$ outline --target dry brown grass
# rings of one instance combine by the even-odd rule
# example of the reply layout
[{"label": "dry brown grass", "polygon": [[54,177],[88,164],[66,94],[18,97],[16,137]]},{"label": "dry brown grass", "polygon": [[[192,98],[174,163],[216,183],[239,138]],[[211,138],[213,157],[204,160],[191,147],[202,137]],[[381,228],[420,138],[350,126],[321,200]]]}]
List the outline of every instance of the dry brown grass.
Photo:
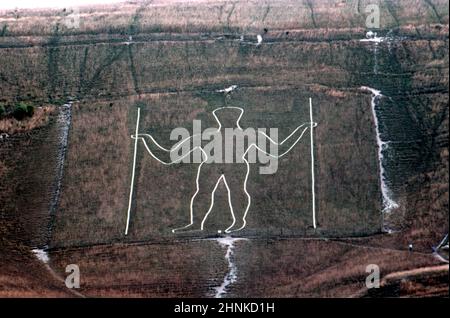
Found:
[{"label": "dry brown grass", "polygon": [[[0,232],[1,236],[0,243],[0,298],[10,297],[70,297],[71,293],[67,291],[63,283],[55,280],[50,274],[45,267],[31,252],[30,248],[19,241],[11,241],[8,233],[3,232],[5,229],[4,225],[0,220]],[[15,229],[10,229],[6,228],[9,231],[14,231]]]},{"label": "dry brown grass", "polygon": [[211,241],[199,241],[195,242],[179,242],[171,244],[127,245],[118,244],[116,245],[96,246],[85,248],[56,250],[51,252],[51,265],[59,274],[64,275],[65,265],[74,263],[79,265],[81,274],[81,285],[80,292],[89,297],[205,297],[214,293],[213,287],[220,285],[227,270],[227,264],[224,258],[225,251],[216,243]]},{"label": "dry brown grass", "polygon": [[22,120],[18,120],[12,117],[0,119],[0,132],[4,132],[8,134],[13,134],[26,132],[47,125],[50,119],[50,115],[54,112],[56,106],[45,106],[41,107],[36,108],[33,116],[29,118],[27,117]]},{"label": "dry brown grass", "polygon": [[[239,1],[165,2],[158,1],[141,10],[134,4],[82,10],[81,28],[76,30],[54,29],[63,16],[58,12],[24,12],[17,19],[10,12],[0,13],[0,26],[7,25],[7,32],[0,40],[0,94],[3,101],[13,101],[18,96],[45,104],[51,99],[65,99],[69,94],[84,99],[75,105],[61,197],[52,244],[56,246],[122,241],[130,173],[131,144],[129,136],[134,125],[133,103],[141,98],[149,107],[143,118],[143,125],[162,138],[175,126],[182,125],[222,104],[223,100],[210,92],[236,82],[242,87],[229,102],[249,107],[258,126],[282,125],[284,135],[291,128],[292,111],[301,114],[302,99],[313,95],[321,125],[317,128],[320,224],[321,229],[335,229],[337,234],[373,233],[379,229],[379,189],[369,95],[353,90],[372,77],[360,75],[371,70],[372,53],[364,49],[358,41],[364,34],[364,17],[347,6],[336,6],[330,1],[313,2],[314,22],[311,9],[302,2],[286,0],[263,6],[258,1]],[[49,195],[54,173],[54,131],[47,124],[45,111],[22,123],[2,121],[0,126],[19,138],[1,144],[0,193],[2,218],[0,222],[0,295],[63,295],[29,252],[30,246],[40,243],[47,224]],[[362,287],[367,262],[379,264],[383,274],[434,265],[437,261],[428,255],[320,241],[263,241],[239,242],[235,253],[241,277],[229,295],[244,296],[351,296]],[[137,246],[120,245],[54,251],[52,265],[62,273],[66,263],[80,262],[86,285],[84,291],[93,296],[203,296],[222,279],[226,268],[223,251],[210,242]],[[425,136],[438,145],[426,154],[439,156],[428,167],[407,181],[399,223],[407,225],[407,231],[394,235],[355,240],[357,244],[404,249],[412,239],[418,250],[427,251],[448,228],[448,154],[442,137],[448,137],[448,113],[442,112],[442,105],[447,106],[448,93],[434,93],[409,109],[411,116],[418,119]],[[448,83],[448,24],[448,16],[448,1],[435,1],[439,18],[425,1],[405,1],[383,11],[383,27],[390,28],[400,24],[399,33],[411,38],[389,48],[400,65],[393,71],[411,75],[411,89],[421,93],[421,89],[446,87]],[[192,183],[179,182],[180,174],[192,181],[192,171],[168,171],[149,160],[141,160],[138,176],[138,203],[133,216],[131,239],[161,239],[171,226],[184,223]],[[281,234],[284,225],[298,231],[310,225],[310,215],[302,210],[309,203],[307,165],[286,165],[277,177],[266,179],[267,189],[256,192],[259,212],[250,214],[257,234]],[[217,33],[245,34],[251,42],[265,27],[269,29],[262,47],[214,38]],[[124,40],[131,32],[139,42],[128,47],[113,42]],[[300,160],[305,149],[299,147],[290,159]],[[277,210],[276,218],[267,219],[264,212]],[[355,119],[351,125],[340,123],[342,118]],[[19,132],[28,132],[32,138],[21,138]],[[403,289],[414,292],[414,282]],[[278,185],[295,176],[284,188]],[[28,193],[24,201],[16,193]],[[274,121],[265,121],[267,113]],[[205,40],[200,33],[210,34]],[[403,83],[394,83],[400,89]]]},{"label": "dry brown grass", "polygon": [[[126,210],[129,169],[130,153],[128,147],[124,147],[129,141],[128,119],[126,105],[116,101],[112,107],[109,102],[92,104],[88,103],[78,103],[73,106],[71,133],[69,140],[69,150],[67,154],[62,196],[54,234],[54,242],[80,242],[93,235],[99,238],[118,237],[124,228],[124,214]],[[72,224],[84,224],[75,231],[67,231],[63,229]],[[96,215],[96,219],[89,219],[91,215]]]},{"label": "dry brown grass", "polygon": [[[65,15],[62,10],[48,11],[21,11],[18,18],[12,11],[0,12],[0,24],[7,24],[9,33],[14,35],[33,34],[52,34],[58,22],[65,32],[86,33],[115,32],[128,29],[130,22],[136,16],[138,20],[137,31],[148,32],[173,31],[185,33],[190,32],[233,32],[237,30],[241,32],[262,32],[263,28],[272,30],[324,28],[323,29],[364,27],[365,18],[364,8],[371,1],[360,1],[358,6],[349,1],[336,6],[336,1],[328,0],[314,1],[311,8],[304,2],[290,0],[262,3],[255,1],[219,1],[157,1],[110,5],[81,8],[81,28],[74,30],[65,30],[62,23]],[[381,14],[382,27],[388,29],[400,25],[418,25],[431,22],[448,24],[448,2],[443,0],[434,1],[434,6],[437,11],[438,17],[430,6],[424,0],[402,0],[390,5],[386,2],[381,4],[380,10]]]},{"label": "dry brown grass", "polygon": [[[399,251],[366,247],[358,247],[337,242],[284,240],[285,241],[266,242],[262,241],[246,245],[242,244],[238,250],[239,255],[246,255],[250,252],[253,256],[250,264],[246,258],[237,259],[242,279],[236,287],[236,295],[244,295],[249,294],[259,297],[348,297],[360,291],[364,286],[367,275],[365,269],[368,264],[377,264],[380,268],[382,278],[390,273],[402,270],[431,265],[440,263],[430,255],[410,253],[406,251]],[[257,280],[248,279],[255,276],[258,272]]]},{"label": "dry brown grass", "polygon": [[[186,92],[174,94],[146,94],[136,98],[126,98],[118,100],[79,103],[74,106],[71,132],[60,207],[57,217],[52,246],[66,246],[123,240],[127,207],[133,143],[129,137],[133,133],[136,112],[133,104],[138,101],[144,104],[140,123],[141,131],[151,132],[167,148],[174,142],[169,140],[170,130],[179,126],[191,129],[193,119],[203,119],[203,128],[216,126],[210,112],[223,104],[223,98],[212,93]],[[279,89],[270,87],[242,88],[227,102],[231,105],[245,107],[246,111],[241,123],[246,127],[279,127],[281,139],[289,134],[296,125],[308,118],[305,96],[313,96],[317,110],[317,120],[322,124],[315,138],[325,141],[318,146],[317,157],[322,164],[317,172],[321,182],[317,191],[330,199],[318,201],[321,211],[318,215],[320,235],[353,235],[357,233],[374,233],[380,229],[377,196],[358,199],[347,194],[347,190],[369,192],[377,190],[375,152],[370,160],[361,156],[373,150],[370,142],[371,126],[342,127],[338,118],[358,116],[363,121],[371,121],[368,95],[348,92],[343,98],[335,99],[333,93],[313,92],[304,87]],[[185,224],[188,220],[190,199],[193,193],[197,165],[188,164],[166,167],[151,159],[140,144],[129,240],[172,239],[170,229]],[[302,159],[309,149],[307,142],[302,142],[289,157],[296,165],[290,165],[282,161],[276,175],[258,176],[257,165],[253,166],[249,187],[254,201],[248,216],[249,235],[305,235],[311,223],[309,163]],[[214,233],[220,225],[232,223],[225,195],[225,188],[220,188],[208,228]],[[335,171],[330,167],[346,163],[353,168]],[[208,200],[199,200],[197,211],[207,209]],[[232,189],[238,189],[242,186],[230,179]],[[213,171],[209,171],[210,182],[214,182]],[[232,172],[239,181],[240,170]],[[266,118],[262,113],[270,113],[276,115]],[[200,195],[205,198],[210,195],[203,191]],[[355,108],[345,107],[349,104],[357,104]],[[374,177],[367,176],[369,171],[373,172]],[[357,170],[357,176],[349,173]],[[361,139],[355,141],[355,134]]]},{"label": "dry brown grass", "polygon": [[[287,239],[289,240],[254,240],[237,242],[233,259],[237,266],[238,281],[230,286],[228,296],[241,297],[347,297],[364,296],[368,293],[365,288],[366,266],[370,264],[377,264],[380,268],[383,282],[393,280],[398,281],[400,276],[412,282],[420,282],[413,276],[435,273],[434,269],[430,271],[429,266],[440,264],[432,255],[367,247],[359,247],[332,241]],[[94,297],[211,297],[214,287],[220,284],[227,270],[227,266],[224,256],[225,251],[215,241],[190,241],[170,244],[114,245],[96,246],[72,249],[58,249],[51,252],[52,265],[54,269],[62,274],[67,263],[78,263],[82,275],[82,294]],[[410,295],[429,295],[438,291],[438,283],[424,282],[419,289],[411,290]],[[448,264],[438,267],[442,273],[448,272]],[[405,295],[406,286],[400,294]],[[426,270],[416,268],[428,266]]]},{"label": "dry brown grass", "polygon": [[425,267],[404,271],[396,272],[386,275],[382,280],[380,284],[380,289],[367,291],[362,289],[362,293],[355,295],[362,297],[430,297],[448,297],[449,293],[449,266],[448,265],[433,266]]}]

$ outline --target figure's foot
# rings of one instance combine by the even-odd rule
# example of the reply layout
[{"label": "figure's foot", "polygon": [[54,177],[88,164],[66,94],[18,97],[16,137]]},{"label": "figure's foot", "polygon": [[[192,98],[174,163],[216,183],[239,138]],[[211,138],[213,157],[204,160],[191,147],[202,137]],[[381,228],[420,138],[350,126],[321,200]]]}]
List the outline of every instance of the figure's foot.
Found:
[{"label": "figure's foot", "polygon": [[192,227],[194,226],[194,224],[190,224],[186,226],[180,228],[172,229],[172,233],[176,234],[185,233],[191,233],[201,231],[201,229],[196,228]]},{"label": "figure's foot", "polygon": [[240,231],[245,228],[246,224],[244,223],[237,223],[232,226],[228,228],[223,232],[225,233],[229,233],[236,232]]}]

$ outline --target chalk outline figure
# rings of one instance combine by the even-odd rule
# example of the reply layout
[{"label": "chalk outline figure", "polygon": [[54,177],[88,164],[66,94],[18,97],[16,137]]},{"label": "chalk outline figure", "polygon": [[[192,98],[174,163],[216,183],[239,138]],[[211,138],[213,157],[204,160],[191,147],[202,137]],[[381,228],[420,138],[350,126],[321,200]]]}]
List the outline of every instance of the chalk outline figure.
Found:
[{"label": "chalk outline figure", "polygon": [[[300,135],[290,147],[284,152],[278,155],[274,155],[263,150],[256,143],[251,143],[244,152],[241,158],[246,163],[246,173],[244,181],[243,189],[248,199],[247,204],[242,219],[242,225],[239,229],[231,230],[237,221],[233,209],[231,197],[231,192],[224,174],[219,177],[211,193],[211,203],[207,212],[203,218],[200,225],[200,231],[204,231],[204,224],[212,210],[214,203],[215,191],[222,180],[228,192],[228,201],[233,221],[231,225],[225,230],[225,233],[237,232],[245,228],[247,223],[246,219],[251,203],[251,197],[247,190],[247,183],[250,171],[250,165],[245,157],[252,147],[273,158],[279,159],[292,150],[295,145],[299,142],[308,128],[311,129],[311,158],[314,159],[312,145],[313,137],[312,130],[318,124],[312,121],[312,100],[310,97],[310,122],[304,123],[299,126],[281,142],[277,143],[265,133],[258,130],[258,134],[262,134],[271,143],[277,146],[281,146],[293,136],[299,129],[304,128]],[[196,181],[196,190],[190,201],[190,223],[183,227],[172,229],[172,233],[181,232],[195,225],[194,220],[194,202],[197,195],[200,190],[199,179],[202,166],[207,162],[208,156],[201,146],[194,147],[185,154],[174,161],[166,162],[160,159],[151,151],[143,137],[147,137],[160,149],[169,153],[176,150],[187,141],[201,134],[195,134],[184,139],[175,144],[172,149],[168,149],[162,146],[149,134],[139,134],[138,130],[140,114],[140,108],[138,108],[138,112],[136,128],[136,134],[131,136],[135,141],[133,169],[128,209],[127,214],[127,221],[125,235],[128,234],[131,211],[131,203],[133,191],[136,156],[138,139],[141,139],[148,153],[156,160],[164,165],[170,165],[178,163],[197,149],[201,151],[202,155],[202,160],[197,170]],[[240,114],[236,122],[237,129],[244,131],[240,125],[240,121],[244,113],[244,109],[240,107],[230,106],[216,108],[212,113],[219,126],[215,132],[220,132],[222,125],[216,114],[217,111],[225,109],[238,109]],[[313,197],[313,227],[316,228],[315,212],[314,185],[314,164],[312,161],[312,179],[313,185],[312,189]]]}]

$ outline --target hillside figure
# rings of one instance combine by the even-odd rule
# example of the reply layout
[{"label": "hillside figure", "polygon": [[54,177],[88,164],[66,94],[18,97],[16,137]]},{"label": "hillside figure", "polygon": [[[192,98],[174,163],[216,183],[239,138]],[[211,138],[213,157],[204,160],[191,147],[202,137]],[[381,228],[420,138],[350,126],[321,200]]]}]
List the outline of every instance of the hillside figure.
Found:
[{"label": "hillside figure", "polygon": [[[201,151],[201,161],[197,171],[195,192],[191,198],[190,205],[190,216],[188,224],[172,230],[173,233],[200,231],[204,230],[205,223],[214,205],[214,195],[221,181],[228,191],[228,201],[233,221],[225,230],[226,234],[244,229],[247,223],[246,219],[251,203],[251,197],[247,190],[247,183],[250,171],[250,163],[247,157],[252,149],[256,153],[261,153],[275,160],[287,154],[299,141],[307,130],[317,126],[315,122],[306,122],[295,128],[286,139],[280,142],[273,139],[263,131],[255,130],[258,140],[268,140],[271,147],[276,148],[275,153],[265,151],[266,147],[260,147],[255,140],[249,140],[247,145],[242,149],[237,149],[236,144],[223,138],[217,139],[223,149],[232,151],[231,161],[223,164],[222,157],[217,158],[216,147],[212,156],[204,145],[194,146],[192,139],[197,135],[193,135],[178,142],[170,149],[162,147],[151,134],[141,133],[130,137],[135,140],[142,141],[145,148],[152,158],[165,165],[180,163],[195,151]],[[227,128],[239,132],[244,132],[240,125],[240,120],[244,113],[243,109],[239,107],[226,106],[215,109],[212,113],[218,125],[217,129],[212,128],[206,129],[212,135],[225,137]],[[170,154],[170,159],[163,159],[155,155],[155,151],[161,152]],[[209,203],[209,208],[201,210],[197,207],[198,203]],[[182,155],[175,158],[174,153],[179,153],[182,149]],[[241,207],[236,201],[242,202]]]}]

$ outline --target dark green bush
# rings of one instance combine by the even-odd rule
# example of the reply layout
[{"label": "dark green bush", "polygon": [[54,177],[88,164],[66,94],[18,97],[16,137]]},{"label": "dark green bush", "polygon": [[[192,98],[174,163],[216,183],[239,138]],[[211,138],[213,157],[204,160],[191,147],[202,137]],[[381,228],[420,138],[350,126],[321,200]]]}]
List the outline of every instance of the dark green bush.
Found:
[{"label": "dark green bush", "polygon": [[31,117],[34,115],[34,106],[30,105],[27,105],[27,114],[30,118]]},{"label": "dark green bush", "polygon": [[6,24],[4,25],[3,26],[0,32],[0,36],[2,37],[7,35],[7,26]]},{"label": "dark green bush", "polygon": [[0,104],[0,118],[4,116],[2,115],[4,115],[6,111],[4,105],[2,104]]},{"label": "dark green bush", "polygon": [[13,112],[13,117],[18,120],[21,120],[25,118],[26,117],[32,117],[34,113],[34,106],[30,105],[26,105],[28,104],[21,102],[17,104]]}]

